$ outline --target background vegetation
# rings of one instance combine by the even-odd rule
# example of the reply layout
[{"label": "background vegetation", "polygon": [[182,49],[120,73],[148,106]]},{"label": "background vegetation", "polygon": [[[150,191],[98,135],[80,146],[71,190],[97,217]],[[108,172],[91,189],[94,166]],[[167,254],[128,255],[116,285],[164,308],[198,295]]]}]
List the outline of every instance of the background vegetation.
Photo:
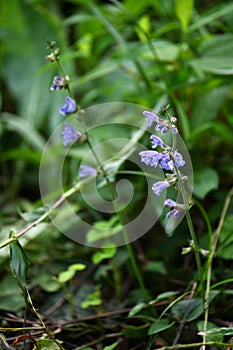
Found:
[{"label": "background vegetation", "polygon": [[[99,1],[77,0],[64,1],[28,0],[1,1],[1,68],[0,167],[0,207],[0,242],[7,241],[11,232],[17,233],[44,213],[38,183],[40,160],[48,138],[62,120],[58,110],[64,103],[66,92],[54,93],[49,91],[54,75],[60,75],[58,67],[44,59],[49,53],[47,41],[56,40],[62,63],[71,80],[70,86],[81,108],[106,102],[129,102],[159,111],[168,104],[178,119],[179,129],[191,156],[194,170],[194,204],[190,212],[200,248],[208,250],[210,236],[218,226],[225,200],[233,182],[233,95],[232,91],[233,57],[233,1],[149,0],[142,1],[124,0]],[[28,232],[18,240],[0,250],[1,276],[0,288],[1,346],[6,349],[5,337],[8,344],[17,349],[148,349],[165,348],[179,343],[192,348],[203,339],[198,333],[203,329],[204,311],[194,282],[198,280],[193,252],[181,256],[182,248],[190,245],[188,229],[185,219],[170,237],[165,234],[162,219],[145,236],[132,244],[137,266],[143,277],[149,299],[145,299],[131,265],[127,248],[103,250],[80,245],[67,238],[46,220]],[[233,212],[232,204],[224,218],[212,268],[211,283],[212,289],[208,328],[222,328],[207,337],[210,349],[222,349],[232,336],[233,280],[232,270],[233,250]],[[132,212],[143,205],[146,194],[144,190],[145,178],[135,183],[135,197],[131,207]],[[82,157],[74,154],[66,162],[63,173],[68,185],[77,174],[76,161]],[[202,257],[203,267],[208,258]],[[84,216],[89,214],[82,207]]]}]

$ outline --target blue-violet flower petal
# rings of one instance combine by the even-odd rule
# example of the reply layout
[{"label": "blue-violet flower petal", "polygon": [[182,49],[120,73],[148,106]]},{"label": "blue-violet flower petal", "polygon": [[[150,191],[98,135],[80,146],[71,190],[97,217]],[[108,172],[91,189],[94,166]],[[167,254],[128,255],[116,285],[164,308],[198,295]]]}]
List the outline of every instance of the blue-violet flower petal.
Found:
[{"label": "blue-violet flower petal", "polygon": [[76,104],[74,100],[68,96],[67,96],[65,100],[66,100],[66,104],[62,107],[60,108],[60,112],[62,115],[66,115],[72,113],[74,113],[76,110]]},{"label": "blue-violet flower petal", "polygon": [[154,113],[149,111],[145,111],[142,113],[145,117],[146,115],[147,126],[150,127],[154,121],[155,123],[159,122],[159,117]]},{"label": "blue-violet flower petal", "polygon": [[80,178],[88,176],[91,176],[96,177],[97,175],[97,171],[93,168],[89,166],[85,165],[81,165],[79,171],[79,176]]},{"label": "blue-violet flower petal", "polygon": [[181,167],[185,165],[185,162],[182,156],[179,152],[175,151],[177,152],[174,152],[173,157],[174,159],[174,163],[176,167]]},{"label": "blue-violet flower petal", "polygon": [[77,141],[78,139],[78,134],[76,130],[70,123],[66,122],[65,123],[65,128],[63,132],[62,131],[63,141],[63,145],[66,146],[71,142]]},{"label": "blue-violet flower petal", "polygon": [[166,199],[164,203],[164,205],[169,207],[172,208],[176,207],[177,203],[173,200],[171,199]]},{"label": "blue-violet flower petal", "polygon": [[161,192],[165,189],[169,187],[170,187],[170,183],[169,182],[165,180],[166,181],[160,181],[156,183],[153,184],[152,189],[155,195],[160,196]]},{"label": "blue-violet flower petal", "polygon": [[144,163],[149,166],[153,167],[157,167],[158,163],[162,156],[162,154],[156,151],[152,151],[148,150],[150,151],[141,151],[139,154],[141,158],[141,162]]},{"label": "blue-violet flower petal", "polygon": [[166,217],[167,219],[173,217],[175,218],[179,216],[180,212],[180,210],[176,209],[174,209],[170,211],[166,214]]},{"label": "blue-violet flower petal", "polygon": [[51,92],[52,91],[60,90],[65,87],[65,79],[63,77],[55,76],[53,80],[53,82],[50,88]]},{"label": "blue-violet flower petal", "polygon": [[168,132],[169,128],[166,126],[164,126],[161,130],[162,135],[163,134],[166,134]]},{"label": "blue-violet flower petal", "polygon": [[173,171],[174,167],[174,165],[173,161],[167,153],[164,154],[163,153],[159,163],[159,167],[163,169]]},{"label": "blue-violet flower petal", "polygon": [[152,141],[152,148],[154,148],[159,147],[157,146],[163,147],[164,144],[162,140],[158,137],[154,135],[151,135],[150,138]]}]

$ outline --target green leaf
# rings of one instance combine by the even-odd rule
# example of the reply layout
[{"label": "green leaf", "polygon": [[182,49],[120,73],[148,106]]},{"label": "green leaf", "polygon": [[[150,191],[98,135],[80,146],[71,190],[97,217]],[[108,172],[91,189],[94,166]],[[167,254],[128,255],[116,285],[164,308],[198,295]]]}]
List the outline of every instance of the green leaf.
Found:
[{"label": "green leaf", "polygon": [[182,300],[180,301],[172,307],[172,314],[177,318],[180,320],[182,320],[186,315],[187,309],[188,311],[186,321],[190,321],[194,320],[200,316],[203,312],[204,311],[202,299],[198,298],[195,298],[191,300]]},{"label": "green leaf", "polygon": [[103,348],[103,350],[114,350],[117,346],[119,342],[118,340],[117,342],[115,342],[112,344]]},{"label": "green leaf", "polygon": [[[53,70],[48,62],[49,69],[44,75],[39,69],[45,65],[44,57],[48,52],[46,49],[46,41],[49,38],[56,38],[60,48],[64,53],[65,43],[65,36],[64,29],[61,17],[57,16],[57,11],[51,11],[51,4],[47,6],[35,2],[29,4],[20,0],[14,0],[10,2],[1,2],[1,22],[5,45],[3,53],[3,61],[2,71],[4,75],[7,89],[13,98],[11,101],[17,109],[20,116],[24,117],[24,122],[28,122],[32,126],[40,127],[43,124],[48,130],[49,126],[45,121],[44,117],[49,114],[49,125],[54,119],[50,112],[53,107],[51,103],[51,95],[49,92],[49,84],[52,78]],[[58,108],[56,114],[56,125],[58,125]],[[65,64],[71,67],[71,61]],[[14,44],[17,37],[17,45]],[[68,74],[72,74],[71,69]],[[59,98],[61,104],[61,97],[57,97]]]},{"label": "green leaf", "polygon": [[229,33],[225,33],[227,34],[221,34],[208,37],[207,40],[203,41],[198,47],[198,51],[199,55],[205,57],[205,56],[210,57],[230,57],[232,52],[233,52],[233,34]]},{"label": "green leaf", "polygon": [[[207,327],[207,331],[205,332],[202,331],[204,327],[204,321],[199,321],[197,322],[197,326],[199,333],[197,334],[201,335],[205,335],[204,334],[208,336],[208,341],[218,342],[222,342],[223,340],[223,334],[219,333],[211,333],[215,328],[216,325],[214,323],[210,322],[208,322]],[[210,332],[210,333],[207,332],[211,331]],[[233,328],[232,329],[233,331]]]},{"label": "green leaf", "polygon": [[192,0],[176,0],[175,5],[175,10],[177,17],[178,17],[181,24],[182,30],[185,33],[187,30],[189,22],[190,21],[194,5],[194,1]]},{"label": "green leaf", "polygon": [[[223,121],[216,121],[212,123],[212,125],[214,132],[218,135],[221,140],[224,140],[224,143],[229,144],[230,147],[232,145],[233,129],[231,128],[229,128],[229,124],[225,124],[225,122]],[[229,167],[229,163],[227,166]]]},{"label": "green leaf", "polygon": [[[37,340],[36,343],[37,346],[32,349],[34,350],[58,350],[62,348],[52,340],[50,339],[40,339],[42,340]],[[55,340],[60,344],[62,344],[62,342],[58,340]]]},{"label": "green leaf", "polygon": [[152,272],[156,272],[162,274],[166,274],[166,269],[163,262],[161,261],[153,261],[149,262],[146,266],[146,271]]},{"label": "green leaf", "polygon": [[[156,52],[157,56],[160,61],[169,62],[173,62],[177,60],[179,53],[179,49],[178,45],[172,42],[163,40],[157,40],[152,42],[154,48]],[[148,51],[148,57],[151,57],[154,61],[154,57],[152,53],[152,52],[147,49]]]},{"label": "green leaf", "polygon": [[217,335],[217,334],[225,336],[228,335],[233,335],[233,327],[221,327],[219,328],[214,328],[210,329],[205,332],[200,332],[197,334],[202,335],[208,335],[206,336],[214,334]]},{"label": "green leaf", "polygon": [[168,320],[164,319],[160,319],[156,321],[150,326],[148,333],[150,335],[154,334],[159,333],[171,327],[172,327],[175,322],[169,323]]},{"label": "green leaf", "polygon": [[194,183],[194,187],[193,194],[199,198],[205,198],[206,195],[211,191],[218,188],[219,180],[217,172],[212,168],[208,167],[202,167],[204,168],[199,168],[195,170]]},{"label": "green leaf", "polygon": [[103,260],[106,259],[110,259],[114,257],[116,253],[117,250],[116,247],[112,246],[114,247],[104,248],[100,251],[95,252],[92,257],[92,262],[97,265],[98,264]]},{"label": "green leaf", "polygon": [[125,46],[127,45],[123,37],[118,29],[119,28],[115,28],[112,22],[108,20],[108,18],[99,10],[97,6],[90,2],[89,4],[90,8],[94,14],[100,21],[105,26],[106,30],[110,33],[117,43],[121,46]]},{"label": "green leaf", "polygon": [[[191,300],[187,299],[177,302],[172,308],[172,313],[174,317],[180,320],[182,320],[185,316],[187,323],[196,319],[204,312],[204,308],[202,299],[198,298],[194,298]],[[214,290],[210,292],[209,297],[209,302],[210,302],[221,292],[217,290]]]},{"label": "green leaf", "polygon": [[25,160],[39,166],[41,157],[41,153],[40,151],[36,151],[35,148],[33,148],[29,149],[29,148],[25,146],[15,147],[14,149],[10,149],[2,154],[2,160],[18,160],[19,158],[23,160]]},{"label": "green leaf", "polygon": [[136,31],[138,35],[141,42],[147,42],[148,40],[147,34],[149,35],[151,27],[150,22],[150,17],[147,15],[143,15],[138,21],[136,29]]},{"label": "green leaf", "polygon": [[98,306],[102,304],[102,300],[100,299],[95,299],[93,300],[87,300],[82,302],[81,304],[81,308],[85,309],[91,306]]},{"label": "green leaf", "polygon": [[119,67],[120,66],[113,61],[109,60],[107,62],[101,63],[96,67],[85,75],[84,75],[72,83],[72,88],[75,88],[86,83],[88,83],[94,80],[98,79],[102,77],[110,74],[117,70]]},{"label": "green leaf", "polygon": [[78,264],[73,264],[69,266],[68,270],[72,270],[76,272],[77,271],[81,271],[85,269],[86,267],[86,265],[85,264],[77,263]]},{"label": "green leaf", "polygon": [[[233,282],[233,278],[228,278],[230,279],[221,280],[223,281],[218,282],[210,287],[212,288],[210,289],[213,289],[219,286],[220,285],[224,284],[231,283]],[[226,292],[226,290],[223,291]]]},{"label": "green leaf", "polygon": [[54,277],[50,274],[46,273],[43,270],[43,273],[34,278],[33,282],[38,285],[45,291],[49,293],[53,293],[56,292],[61,289],[61,285],[58,281],[57,279],[53,278]]},{"label": "green leaf", "polygon": [[125,327],[123,331],[123,334],[126,338],[139,339],[146,336],[147,332],[148,325],[139,326],[135,326],[129,325]]},{"label": "green leaf", "polygon": [[145,303],[140,303],[136,305],[131,309],[131,310],[128,315],[128,317],[131,317],[135,315],[142,310],[145,305]]},{"label": "green leaf", "polygon": [[231,3],[228,4],[224,3],[222,5],[214,7],[210,7],[210,11],[205,13],[200,17],[195,20],[195,24],[194,22],[189,28],[189,31],[193,31],[205,26],[206,25],[211,23],[215,21],[219,18],[227,15],[233,11],[233,4]]},{"label": "green leaf", "polygon": [[11,271],[14,277],[18,283],[23,292],[26,292],[27,284],[27,273],[28,267],[30,264],[26,254],[23,249],[18,240],[19,239],[15,239],[10,245],[10,259],[9,266],[10,264]]},{"label": "green leaf", "polygon": [[233,258],[233,215],[228,215],[224,221],[220,236],[219,243],[216,254],[217,256],[225,259],[232,260]]},{"label": "green leaf", "polygon": [[1,280],[0,285],[0,310],[10,311],[12,312],[16,312],[16,313],[22,310],[25,306],[25,301],[22,295],[21,290],[15,278],[10,274],[8,274]]},{"label": "green leaf", "polygon": [[46,211],[44,207],[40,207],[40,208],[35,209],[35,211],[31,212],[21,212],[20,209],[18,211],[21,217],[27,222],[32,222],[36,220],[42,216]]},{"label": "green leaf", "polygon": [[[192,129],[199,127],[203,128],[207,124],[217,118],[218,113],[229,93],[230,87],[228,86],[219,86],[221,87],[213,88],[207,92],[198,95],[195,99],[193,103],[193,107],[191,115],[191,123]],[[204,114],[203,111],[203,106],[204,108]]]},{"label": "green leaf", "polygon": [[[87,236],[87,241],[90,243],[110,237],[117,234],[122,231],[122,225],[119,223],[117,223],[118,219],[115,215],[108,221],[104,221],[102,220],[95,223],[93,228],[88,231]],[[113,245],[110,243],[109,243],[109,244]]]},{"label": "green leaf", "polygon": [[45,141],[44,140],[33,126],[24,118],[10,114],[11,113],[3,113],[1,119],[5,122],[6,122],[9,129],[14,131],[21,135],[29,144],[37,149],[41,152],[43,151],[45,145]]},{"label": "green leaf", "polygon": [[168,292],[164,292],[158,295],[156,299],[158,302],[158,300],[162,300],[165,299],[170,298],[178,294],[178,292],[170,291],[166,291]]},{"label": "green leaf", "polygon": [[102,304],[101,292],[97,285],[95,292],[88,294],[86,300],[84,300],[81,304],[81,308],[85,309],[91,306],[98,306]]},{"label": "green leaf", "polygon": [[62,284],[67,282],[73,278],[75,274],[75,270],[69,269],[65,271],[62,271],[58,276],[58,282]]},{"label": "green leaf", "polygon": [[62,284],[67,282],[73,278],[76,272],[77,271],[81,271],[85,269],[86,267],[86,265],[79,263],[75,264],[70,265],[66,271],[62,271],[58,276],[58,282]]},{"label": "green leaf", "polygon": [[209,57],[205,56],[197,59],[190,60],[190,63],[193,67],[195,71],[200,72],[202,71],[210,73],[217,75],[233,75],[233,58],[229,57],[221,56],[223,57]]},{"label": "green leaf", "polygon": [[190,131],[190,122],[184,109],[184,107],[182,103],[177,99],[174,96],[173,102],[174,100],[174,105],[175,105],[180,119],[182,124],[183,132],[185,140],[187,140],[189,139]]}]

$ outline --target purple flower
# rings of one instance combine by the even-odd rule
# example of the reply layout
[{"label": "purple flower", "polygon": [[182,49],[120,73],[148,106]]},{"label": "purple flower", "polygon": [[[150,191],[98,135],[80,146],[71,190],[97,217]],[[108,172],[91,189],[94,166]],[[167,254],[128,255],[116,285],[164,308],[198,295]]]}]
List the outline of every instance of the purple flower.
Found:
[{"label": "purple flower", "polygon": [[175,151],[173,155],[174,161],[175,166],[178,167],[182,167],[185,163],[185,162],[182,156],[179,152]]},{"label": "purple flower", "polygon": [[156,183],[153,184],[152,189],[155,195],[160,196],[161,192],[165,189],[169,187],[170,187],[170,183],[169,182],[165,180],[166,181],[160,181]]},{"label": "purple flower", "polygon": [[179,216],[181,211],[185,209],[185,206],[181,204],[176,203],[174,200],[170,199],[166,199],[164,203],[164,205],[171,208],[171,209],[166,215],[166,217],[167,219],[173,217],[175,218]]},{"label": "purple flower", "polygon": [[60,108],[60,112],[62,115],[66,115],[72,113],[74,113],[76,110],[76,104],[74,100],[68,96],[67,96],[65,100],[66,100],[66,104],[62,107]]},{"label": "purple flower", "polygon": [[155,128],[155,130],[160,131],[163,129],[163,125],[161,124],[157,124]]},{"label": "purple flower", "polygon": [[165,126],[162,127],[161,132],[163,135],[167,133],[169,129],[169,127],[165,125]]},{"label": "purple flower", "polygon": [[176,117],[172,116],[171,115],[170,119],[172,123],[176,123],[177,119]]},{"label": "purple flower", "polygon": [[53,82],[50,88],[51,91],[55,91],[60,90],[65,87],[65,79],[63,77],[55,76],[53,80]]},{"label": "purple flower", "polygon": [[79,171],[79,177],[82,178],[87,176],[91,176],[96,177],[97,175],[97,171],[93,168],[89,166],[85,165],[81,165]]},{"label": "purple flower", "polygon": [[159,117],[154,113],[149,111],[145,111],[142,113],[145,117],[146,115],[147,126],[149,127],[151,126],[153,122],[158,123],[159,121]]},{"label": "purple flower", "polygon": [[173,134],[179,133],[178,132],[178,130],[176,126],[172,125],[172,126],[171,130]]},{"label": "purple flower", "polygon": [[177,204],[174,200],[170,199],[166,199],[164,203],[164,205],[169,207],[172,208],[177,206]]},{"label": "purple flower", "polygon": [[155,130],[160,131],[161,131],[162,134],[166,134],[170,129],[172,133],[175,134],[179,131],[178,130],[175,124],[177,120],[177,118],[173,116],[168,120],[159,118],[155,113],[149,111],[145,111],[144,110],[143,115],[146,116],[147,126],[150,128],[153,122],[157,125],[155,125]]},{"label": "purple flower", "polygon": [[180,214],[180,210],[176,209],[173,209],[166,214],[166,219],[173,217],[175,218],[179,216]]},{"label": "purple flower", "polygon": [[141,162],[144,163],[149,166],[153,167],[157,167],[158,163],[162,156],[162,154],[156,151],[152,151],[148,150],[150,151],[141,151],[139,154],[141,158]]},{"label": "purple flower", "polygon": [[154,148],[159,147],[157,146],[163,147],[164,144],[162,140],[158,137],[154,135],[151,135],[150,139],[152,140],[152,148]]},{"label": "purple flower", "polygon": [[167,153],[164,154],[163,153],[159,163],[159,167],[166,170],[171,170],[172,172],[174,168],[174,164],[173,161]]},{"label": "purple flower", "polygon": [[63,145],[66,146],[71,142],[77,141],[78,139],[79,134],[76,130],[70,123],[66,122],[65,123],[65,128],[63,132],[62,131],[63,141]]}]

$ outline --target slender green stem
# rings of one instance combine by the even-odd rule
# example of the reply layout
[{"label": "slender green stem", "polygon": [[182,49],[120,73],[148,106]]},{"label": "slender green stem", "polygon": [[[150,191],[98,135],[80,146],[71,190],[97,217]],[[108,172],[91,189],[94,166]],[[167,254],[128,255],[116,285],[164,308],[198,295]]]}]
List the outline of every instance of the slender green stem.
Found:
[{"label": "slender green stem", "polygon": [[27,298],[28,302],[32,309],[35,314],[39,320],[43,328],[46,330],[46,326],[40,315],[36,309],[35,308],[31,299],[31,297],[29,292],[27,289]]},{"label": "slender green stem", "polygon": [[[195,259],[197,267],[198,275],[200,283],[201,292],[203,303],[204,305],[205,296],[204,279],[202,263],[201,262],[200,251],[196,234],[193,225],[189,210],[189,205],[186,191],[184,185],[184,180],[182,179],[182,175],[179,170],[180,169],[176,168],[176,173],[178,181],[178,187],[181,191],[182,196],[185,210],[186,218],[191,238],[193,242],[194,251]],[[172,134],[172,151],[176,150],[177,145],[176,138],[176,134]],[[164,109],[165,114],[168,119],[172,125],[170,114],[169,116],[169,114],[167,110],[169,106],[168,107]]]},{"label": "slender green stem", "polygon": [[194,203],[199,209],[206,223],[208,233],[209,245],[209,250],[212,245],[212,241],[213,231],[211,225],[210,220],[208,216],[208,215],[203,207],[200,203],[200,202],[193,198],[192,200]]},{"label": "slender green stem", "polygon": [[[224,221],[226,215],[230,204],[231,198],[233,195],[233,187],[232,187],[227,196],[221,213],[218,226],[212,238],[210,244],[211,242],[210,250],[207,262],[207,277],[206,282],[205,303],[205,311],[203,333],[204,331],[203,342],[204,344],[206,340],[206,335],[205,333],[207,329],[208,324],[209,310],[209,299],[211,282],[212,266],[213,260],[216,250],[221,231]],[[205,350],[205,345],[203,345],[202,350]]]},{"label": "slender green stem", "polygon": [[205,297],[205,293],[203,269],[201,261],[200,252],[200,251],[196,234],[193,225],[189,209],[189,205],[186,193],[183,182],[182,177],[178,169],[177,170],[177,174],[179,181],[179,187],[181,190],[183,200],[185,209],[185,213],[188,226],[192,242],[193,242],[194,254],[197,267],[198,274],[200,285],[201,292],[203,303],[204,304]]},{"label": "slender green stem", "polygon": [[[194,348],[202,346],[203,344],[204,343],[193,343],[191,344],[177,344],[174,346],[163,346],[158,350],[172,350],[183,349]],[[211,342],[205,342],[205,344],[204,345],[209,346],[215,346],[213,345],[220,346],[224,346],[228,347],[232,346],[232,343],[226,343],[213,341]]]},{"label": "slender green stem", "polygon": [[[66,75],[63,67],[60,61],[60,59],[57,59],[56,61],[59,67],[59,68],[61,71],[64,79],[67,80],[67,75]],[[69,94],[71,98],[75,98],[74,97],[69,85],[69,81],[66,86],[66,90],[67,89]]]},{"label": "slender green stem", "polygon": [[49,217],[54,211],[56,209],[68,198],[70,197],[81,188],[82,185],[87,183],[91,179],[87,179],[80,182],[78,183],[74,186],[62,194],[58,200],[41,216],[15,235],[4,242],[0,244],[0,249],[6,246],[15,241],[29,231],[35,227]]},{"label": "slender green stem", "polygon": [[60,61],[59,53],[59,49],[55,49],[55,47],[56,43],[52,44],[54,45],[49,44],[49,46],[52,52],[53,58],[56,62],[62,74],[62,75],[66,82],[65,88],[67,89],[69,94],[71,98],[75,98],[74,97],[69,85],[69,78],[66,74],[64,69]]},{"label": "slender green stem", "polygon": [[205,297],[205,291],[203,275],[203,270],[201,262],[200,253],[197,239],[194,228],[192,222],[192,220],[188,209],[186,212],[186,217],[188,225],[191,238],[194,244],[194,253],[197,267],[200,284],[202,297],[204,303]]},{"label": "slender green stem", "polygon": [[65,350],[62,346],[60,342],[59,341],[55,339],[54,335],[48,330],[41,316],[36,309],[33,304],[29,291],[27,289],[27,295],[28,301],[33,311],[39,320],[41,324],[45,331],[52,340],[53,342],[57,344],[57,345],[61,350]]},{"label": "slender green stem", "polygon": [[6,331],[4,332],[21,332],[25,330],[28,331],[33,331],[44,330],[45,328],[41,326],[29,327],[25,326],[27,327],[0,327],[0,331],[2,332]]},{"label": "slender green stem", "polygon": [[140,287],[146,300],[148,301],[150,296],[149,295],[148,291],[145,286],[144,283],[142,276],[136,262],[135,255],[133,251],[132,247],[130,243],[129,242],[126,246],[130,259],[131,263],[135,276],[136,277]]}]

